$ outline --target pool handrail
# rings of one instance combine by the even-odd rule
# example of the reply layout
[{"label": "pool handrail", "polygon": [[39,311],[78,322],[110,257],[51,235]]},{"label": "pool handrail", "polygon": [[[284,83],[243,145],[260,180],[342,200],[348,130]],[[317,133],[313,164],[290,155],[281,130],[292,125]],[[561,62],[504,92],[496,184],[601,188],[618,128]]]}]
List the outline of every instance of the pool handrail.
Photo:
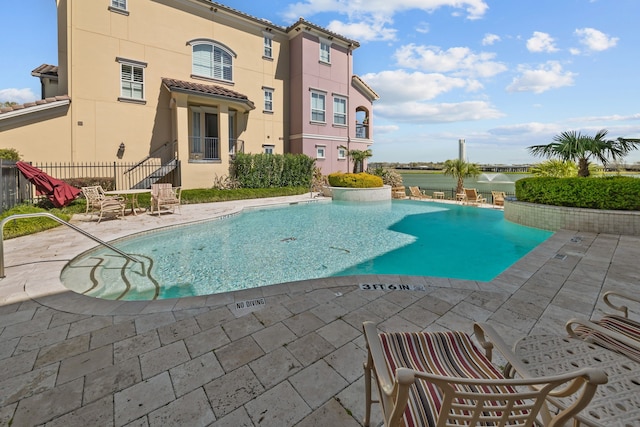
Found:
[{"label": "pool handrail", "polygon": [[116,252],[131,261],[138,263],[139,261],[129,255],[76,226],[69,223],[48,212],[36,212],[38,213],[18,214],[11,215],[4,219],[0,223],[0,278],[6,277],[5,273],[3,244],[4,240],[3,233],[4,227],[6,223],[12,220],[25,218],[38,217],[47,217],[69,227],[102,245]]}]

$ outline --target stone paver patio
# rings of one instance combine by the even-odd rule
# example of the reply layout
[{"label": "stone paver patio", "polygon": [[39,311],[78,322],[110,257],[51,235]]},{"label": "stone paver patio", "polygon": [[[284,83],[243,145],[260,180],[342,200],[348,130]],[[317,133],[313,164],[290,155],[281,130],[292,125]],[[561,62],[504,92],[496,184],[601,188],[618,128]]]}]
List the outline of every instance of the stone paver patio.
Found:
[{"label": "stone paver patio", "polygon": [[[634,292],[639,278],[640,237],[560,231],[489,283],[413,276],[351,276],[305,281],[208,296],[145,302],[102,301],[76,294],[60,285],[60,270],[72,258],[96,243],[64,226],[35,235],[9,240],[4,243],[6,277],[0,280],[0,425],[20,426],[345,426],[360,426],[364,410],[363,364],[365,353],[361,325],[364,320],[375,321],[383,330],[427,330],[460,329],[471,333],[473,321],[486,321],[500,331],[509,343],[528,333],[564,333],[564,323],[571,317],[599,314],[601,293],[612,288]],[[182,206],[181,214],[165,214],[160,218],[146,214],[98,223],[82,218],[73,223],[107,241],[139,231],[222,216],[256,204],[303,202],[311,200],[309,195],[274,199]],[[405,291],[361,290],[359,284],[423,285],[425,290]],[[255,309],[238,309],[238,302],[264,297],[266,303]],[[375,408],[373,426],[381,422],[379,410]]]}]

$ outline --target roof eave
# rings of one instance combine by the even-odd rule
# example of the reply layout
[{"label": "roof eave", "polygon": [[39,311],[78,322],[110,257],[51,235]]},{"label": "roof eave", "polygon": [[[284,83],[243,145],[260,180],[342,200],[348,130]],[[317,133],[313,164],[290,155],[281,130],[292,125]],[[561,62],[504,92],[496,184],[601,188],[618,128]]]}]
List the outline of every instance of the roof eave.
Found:
[{"label": "roof eave", "polygon": [[247,99],[242,99],[221,95],[209,93],[191,89],[175,87],[171,87],[165,84],[164,85],[170,93],[171,92],[183,93],[188,95],[192,95],[215,99],[223,100],[227,102],[233,103],[245,106],[247,111],[255,110],[255,104],[251,101]]},{"label": "roof eave", "polygon": [[368,85],[358,76],[353,74],[352,79],[356,86],[357,87],[367,94],[371,99],[371,101],[374,101],[380,99],[380,96]]}]

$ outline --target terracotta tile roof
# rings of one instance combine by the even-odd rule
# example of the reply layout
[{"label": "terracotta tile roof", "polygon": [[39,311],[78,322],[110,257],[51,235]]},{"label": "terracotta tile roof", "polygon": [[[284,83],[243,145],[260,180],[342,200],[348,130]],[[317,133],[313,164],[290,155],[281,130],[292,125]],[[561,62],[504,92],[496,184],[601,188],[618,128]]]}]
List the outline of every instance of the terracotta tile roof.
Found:
[{"label": "terracotta tile roof", "polygon": [[365,89],[370,92],[371,95],[374,101],[380,98],[378,94],[359,76],[357,75],[352,75],[352,80],[356,82],[362,86]]},{"label": "terracotta tile roof", "polygon": [[332,37],[337,38],[348,44],[352,44],[355,49],[360,46],[359,42],[345,37],[339,34],[333,32],[327,29],[312,23],[306,20],[301,16],[298,21],[291,26],[287,27],[286,31],[289,32],[293,30],[299,26],[303,26],[311,28],[324,33],[328,36]]},{"label": "terracotta tile roof", "polygon": [[58,76],[58,66],[46,64],[42,64],[31,72],[31,75],[36,77],[47,76]]},{"label": "terracotta tile roof", "polygon": [[163,84],[171,91],[196,93],[240,101],[249,105],[251,109],[255,108],[253,102],[249,100],[247,96],[220,86],[189,82],[170,78],[162,78]]},{"label": "terracotta tile roof", "polygon": [[345,37],[320,26],[310,22],[301,17],[297,22],[287,27],[286,28],[275,24],[268,20],[256,17],[245,13],[241,11],[213,1],[207,0],[198,0],[201,2],[208,5],[212,11],[218,9],[237,15],[264,25],[269,28],[271,28],[288,33],[293,30],[299,25],[303,25],[324,33],[328,36],[340,39],[347,44],[351,44],[356,48],[360,46],[359,42]]},{"label": "terracotta tile roof", "polygon": [[239,16],[252,20],[265,25],[269,27],[278,29],[281,31],[285,31],[284,27],[274,24],[271,21],[253,16],[241,11],[219,3],[207,0],[199,0],[203,3],[209,4],[211,8],[218,8]]},{"label": "terracotta tile roof", "polygon": [[37,107],[47,104],[52,104],[56,102],[63,101],[69,101],[72,99],[67,95],[62,95],[38,100],[22,104],[15,104],[11,106],[6,106],[0,107],[0,114],[2,114],[20,110],[25,110],[25,112],[29,109],[37,110],[36,106]]}]

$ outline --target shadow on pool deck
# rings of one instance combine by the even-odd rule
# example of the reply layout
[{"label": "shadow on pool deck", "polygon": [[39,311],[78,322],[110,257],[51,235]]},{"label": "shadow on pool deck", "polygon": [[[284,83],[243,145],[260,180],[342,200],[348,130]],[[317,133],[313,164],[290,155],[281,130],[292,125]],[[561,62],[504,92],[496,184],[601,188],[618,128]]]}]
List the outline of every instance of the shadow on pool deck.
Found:
[{"label": "shadow on pool deck", "polygon": [[[112,425],[158,426],[175,425],[250,426],[359,426],[364,412],[363,364],[365,353],[360,324],[365,320],[375,321],[384,330],[427,330],[460,329],[472,333],[472,321],[488,321],[511,342],[522,335],[541,332],[563,334],[565,321],[574,316],[590,316],[601,309],[596,304],[604,290],[619,289],[633,292],[637,286],[640,237],[559,231],[490,283],[411,276],[352,276],[297,282],[217,295],[147,302],[100,301],[69,292],[59,282],[60,269],[74,256],[95,244],[73,231],[57,229],[5,242],[6,278],[0,280],[0,424],[63,426]],[[276,199],[183,206],[182,213],[155,217],[146,214],[99,223],[77,220],[77,226],[108,240],[138,231],[224,215],[258,203],[285,203],[309,201],[309,195]],[[360,290],[359,284],[411,284],[424,286],[424,290],[405,291]],[[237,303],[262,298],[266,302],[253,309],[239,310]],[[372,426],[382,421],[376,409]]]}]

